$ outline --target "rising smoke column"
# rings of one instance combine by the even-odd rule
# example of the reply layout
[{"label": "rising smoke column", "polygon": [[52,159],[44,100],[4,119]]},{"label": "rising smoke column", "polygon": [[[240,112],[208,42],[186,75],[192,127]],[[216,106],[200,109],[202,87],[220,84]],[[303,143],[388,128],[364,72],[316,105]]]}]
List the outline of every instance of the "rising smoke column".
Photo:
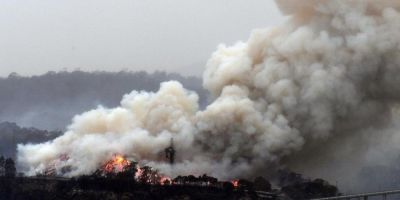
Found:
[{"label": "rising smoke column", "polygon": [[[122,154],[148,164],[170,175],[193,173],[197,174],[206,173],[222,178],[247,176],[281,166],[301,166],[301,160],[315,158],[310,152],[324,155],[333,154],[329,146],[367,134],[379,139],[379,131],[388,128],[399,99],[400,51],[400,5],[397,1],[347,0],[278,0],[278,5],[289,18],[287,22],[275,28],[254,30],[248,42],[239,42],[230,48],[221,44],[208,62],[203,76],[204,86],[214,97],[214,101],[203,110],[198,110],[198,95],[184,89],[178,82],[162,83],[159,91],[155,93],[133,91],[124,97],[119,108],[99,108],[76,116],[65,135],[43,144],[18,146],[18,163],[29,174],[34,174],[52,166],[59,171],[66,165],[72,168],[65,176],[72,176],[91,173],[117,153]],[[177,164],[171,169],[160,154],[169,143],[172,136],[177,148]],[[68,161],[61,161],[59,157],[68,154]]]}]

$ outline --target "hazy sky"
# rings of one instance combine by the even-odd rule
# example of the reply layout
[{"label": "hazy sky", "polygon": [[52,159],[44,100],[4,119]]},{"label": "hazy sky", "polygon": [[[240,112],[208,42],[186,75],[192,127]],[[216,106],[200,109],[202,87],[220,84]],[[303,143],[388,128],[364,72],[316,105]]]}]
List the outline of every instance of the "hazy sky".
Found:
[{"label": "hazy sky", "polygon": [[246,40],[252,29],[271,26],[282,22],[283,18],[280,14],[273,0],[56,0],[0,0],[0,76],[6,76],[13,71],[23,75],[41,74],[49,70],[58,71],[64,69],[98,70],[117,71],[124,69],[135,70],[163,70],[179,72],[186,74],[200,75],[208,58],[219,43],[232,44],[239,40]]}]

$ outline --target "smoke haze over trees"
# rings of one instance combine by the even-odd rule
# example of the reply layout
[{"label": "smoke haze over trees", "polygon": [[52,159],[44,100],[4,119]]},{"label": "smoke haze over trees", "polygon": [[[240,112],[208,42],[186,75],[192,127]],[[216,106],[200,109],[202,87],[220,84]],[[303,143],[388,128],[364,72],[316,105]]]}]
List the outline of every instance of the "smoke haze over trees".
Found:
[{"label": "smoke haze over trees", "polygon": [[144,71],[136,72],[120,72],[116,73],[106,72],[92,72],[75,71],[73,72],[49,72],[40,76],[22,77],[14,73],[6,78],[0,78],[0,122],[5,121],[15,122],[19,125],[26,127],[33,127],[50,130],[59,129],[63,129],[70,123],[73,116],[87,110],[95,108],[99,105],[107,107],[114,107],[118,105],[123,95],[134,90],[156,91],[161,83],[168,80],[176,80],[182,83],[185,87],[198,93],[200,98],[200,105],[205,105],[207,100],[206,93],[202,88],[201,79],[196,77],[184,77],[178,74],[172,74],[158,71],[150,74]]},{"label": "smoke haze over trees", "polygon": [[62,134],[62,132],[54,131],[41,130],[34,128],[20,128],[17,124],[8,122],[2,122],[0,125],[0,155],[5,155],[3,156],[15,158],[17,144],[35,143],[39,143],[47,141],[53,139],[58,136]]},{"label": "smoke haze over trees", "polygon": [[[56,163],[59,167],[72,166],[73,171],[65,176],[73,176],[91,173],[103,162],[108,160],[116,153],[134,157],[168,175],[187,174],[199,171],[219,178],[252,177],[283,166],[313,177],[320,177],[351,186],[357,184],[356,176],[365,165],[380,163],[388,166],[399,151],[399,135],[397,131],[400,117],[400,90],[398,90],[400,69],[399,51],[400,3],[392,1],[339,1],[280,0],[278,5],[289,18],[288,22],[272,28],[254,30],[247,42],[240,42],[230,47],[221,44],[210,58],[203,76],[204,86],[216,98],[203,110],[198,104],[198,95],[184,88],[193,89],[184,84],[174,81],[163,83],[157,93],[135,91],[123,96],[121,104],[117,107],[93,109],[76,116],[65,134],[51,142],[34,145],[18,145],[18,161],[30,175]],[[172,136],[179,153],[172,171],[159,154],[169,143]],[[58,158],[67,153],[71,158],[65,161]],[[111,90],[103,85],[105,92]],[[31,153],[39,155],[32,159]]]},{"label": "smoke haze over trees", "polygon": [[[365,166],[374,166],[378,163],[387,167],[396,162],[395,158],[399,151],[400,93],[398,89],[400,69],[399,50],[400,4],[392,1],[315,1],[279,0],[283,12],[290,16],[290,20],[274,28],[254,30],[247,42],[240,42],[230,47],[221,44],[208,62],[203,78],[205,87],[216,99],[206,107],[202,93],[192,88],[194,81],[159,73],[151,74],[136,74],[138,82],[128,82],[127,86],[114,85],[113,78],[100,76],[91,82],[87,76],[62,82],[64,73],[50,73],[45,75],[53,78],[52,82],[39,83],[39,87],[34,87],[35,77],[28,78],[34,82],[26,82],[15,74],[6,79],[11,82],[4,90],[4,101],[12,104],[1,104],[7,120],[16,121],[23,125],[30,124],[38,127],[51,126],[57,127],[56,122],[67,124],[71,119],[59,117],[59,113],[67,112],[70,116],[87,111],[75,117],[65,134],[50,142],[34,145],[18,145],[18,162],[30,175],[56,165],[61,175],[74,176],[89,174],[115,154],[127,155],[172,175],[199,172],[208,173],[219,178],[252,177],[282,167],[287,167],[313,177],[322,177],[332,181],[337,181],[350,187],[360,182],[357,176]],[[173,170],[159,155],[169,143],[171,136],[176,143],[178,155]],[[155,94],[158,84],[164,80],[179,80],[164,83]],[[33,109],[25,108],[26,101],[38,106]],[[20,91],[18,87],[27,88],[28,94],[13,92]],[[66,174],[61,170],[65,167],[71,167],[71,171]],[[136,90],[123,96],[120,104],[120,96],[132,90]],[[60,159],[66,153],[70,159]],[[89,110],[98,105],[106,106]],[[157,74],[161,77],[150,80]]]}]

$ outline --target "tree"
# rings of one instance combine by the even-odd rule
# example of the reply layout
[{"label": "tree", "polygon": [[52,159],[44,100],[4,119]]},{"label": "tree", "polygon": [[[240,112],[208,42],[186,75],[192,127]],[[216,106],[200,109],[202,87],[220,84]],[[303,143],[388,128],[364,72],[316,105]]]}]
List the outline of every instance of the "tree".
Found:
[{"label": "tree", "polygon": [[223,190],[227,192],[228,194],[232,192],[234,188],[234,187],[233,183],[229,182],[222,182],[222,184]]},{"label": "tree", "polygon": [[278,173],[278,185],[281,187],[283,187],[288,185],[292,185],[297,183],[301,183],[309,181],[309,180],[306,179],[300,174],[287,170],[283,169],[285,170],[279,170]]},{"label": "tree", "polygon": [[117,174],[118,179],[119,178],[126,179],[133,179],[134,181],[137,170],[137,162],[133,162],[133,161],[128,165],[124,166],[123,170]]},{"label": "tree", "polygon": [[254,183],[254,190],[259,191],[271,191],[271,184],[264,178],[260,176],[260,177],[255,178]]},{"label": "tree", "polygon": [[138,176],[138,180],[140,183],[144,183],[146,184],[151,182],[152,172],[152,168],[148,166],[145,166],[140,169],[141,173],[139,177]]},{"label": "tree", "polygon": [[239,189],[244,190],[253,191],[253,183],[250,181],[245,179],[241,179],[238,181],[238,185]]},{"label": "tree", "polygon": [[150,177],[150,183],[153,184],[161,184],[161,176],[159,174],[158,170],[151,170]]},{"label": "tree", "polygon": [[4,176],[5,174],[5,158],[2,156],[0,156],[0,176]]},{"label": "tree", "polygon": [[218,180],[219,179],[209,176],[208,176],[205,174],[201,175],[203,176],[199,176],[199,181],[205,184],[206,185],[212,185],[217,184]]},{"label": "tree", "polygon": [[15,164],[13,160],[14,159],[8,158],[5,161],[5,166],[4,164],[5,172],[5,176],[8,177],[15,177],[16,173],[16,169]]},{"label": "tree", "polygon": [[179,175],[180,176],[178,176],[172,180],[173,183],[178,184],[184,184],[184,178],[183,177]]},{"label": "tree", "polygon": [[326,181],[321,179],[316,179],[312,181],[309,181],[299,182],[283,187],[282,187],[281,191],[292,199],[308,199],[319,198],[335,196],[338,194],[338,190],[335,186],[331,185]]}]

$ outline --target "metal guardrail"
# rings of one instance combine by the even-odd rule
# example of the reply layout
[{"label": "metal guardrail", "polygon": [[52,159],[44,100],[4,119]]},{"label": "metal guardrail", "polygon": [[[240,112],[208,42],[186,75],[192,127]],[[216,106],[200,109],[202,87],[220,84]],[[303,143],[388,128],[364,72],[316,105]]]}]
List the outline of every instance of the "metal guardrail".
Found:
[{"label": "metal guardrail", "polygon": [[359,194],[347,195],[331,197],[322,198],[310,199],[313,200],[343,200],[358,199],[362,199],[367,200],[369,196],[370,197],[374,197],[381,196],[383,200],[386,200],[386,197],[390,195],[396,194],[400,194],[400,190],[391,190],[389,191],[374,192],[368,193],[363,193]]}]

